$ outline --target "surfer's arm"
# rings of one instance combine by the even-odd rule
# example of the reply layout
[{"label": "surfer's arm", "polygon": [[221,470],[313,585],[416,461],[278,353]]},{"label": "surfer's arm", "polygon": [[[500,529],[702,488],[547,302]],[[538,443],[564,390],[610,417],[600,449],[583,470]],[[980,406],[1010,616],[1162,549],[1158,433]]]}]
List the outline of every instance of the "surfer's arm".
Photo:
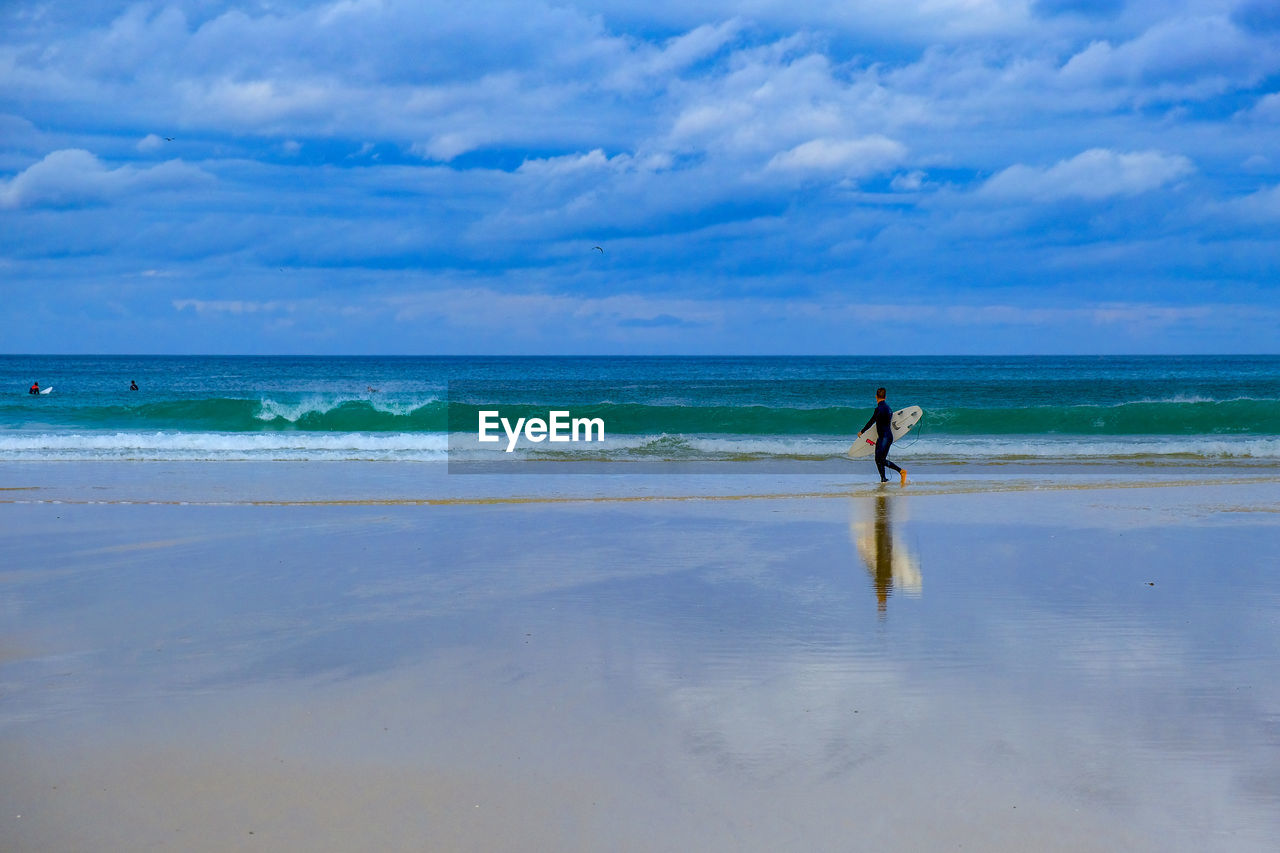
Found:
[{"label": "surfer's arm", "polygon": [[867,430],[875,423],[876,417],[874,412],[873,415],[859,432],[858,435],[860,436]]}]

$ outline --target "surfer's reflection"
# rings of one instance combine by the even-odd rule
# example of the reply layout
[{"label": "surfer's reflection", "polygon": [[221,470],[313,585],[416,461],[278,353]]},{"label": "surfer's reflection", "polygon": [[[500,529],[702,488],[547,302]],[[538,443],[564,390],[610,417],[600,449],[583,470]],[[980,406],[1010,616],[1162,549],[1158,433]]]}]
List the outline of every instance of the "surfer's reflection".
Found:
[{"label": "surfer's reflection", "polygon": [[880,495],[870,500],[860,502],[851,525],[851,534],[859,555],[864,562],[873,580],[879,612],[886,613],[888,599],[895,588],[906,594],[919,596],[922,589],[922,579],[918,561],[894,533],[892,518],[895,500],[887,495]]}]

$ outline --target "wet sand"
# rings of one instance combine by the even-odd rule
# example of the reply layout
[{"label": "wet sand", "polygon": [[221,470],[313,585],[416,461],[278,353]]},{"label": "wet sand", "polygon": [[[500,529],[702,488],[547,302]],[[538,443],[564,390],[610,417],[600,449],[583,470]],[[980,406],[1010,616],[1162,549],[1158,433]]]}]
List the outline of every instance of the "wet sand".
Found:
[{"label": "wet sand", "polygon": [[507,481],[374,466],[157,466],[0,466],[0,833],[2,850],[853,850],[1270,850],[1280,829],[1280,579],[1280,477],[1270,472],[1021,472],[1000,478],[964,472],[888,489],[800,479]]}]

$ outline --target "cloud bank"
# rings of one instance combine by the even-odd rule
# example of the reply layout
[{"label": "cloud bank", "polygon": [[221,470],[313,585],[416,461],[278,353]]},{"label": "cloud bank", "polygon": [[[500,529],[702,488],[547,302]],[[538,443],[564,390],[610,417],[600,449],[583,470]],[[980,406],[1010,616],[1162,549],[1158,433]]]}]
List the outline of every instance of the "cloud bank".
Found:
[{"label": "cloud bank", "polygon": [[[9,349],[134,348],[143,329],[158,348],[205,351],[388,351],[830,352],[878,350],[892,340],[886,318],[918,318],[934,351],[1110,351],[1272,349],[1280,245],[1274,232],[1280,31],[1269,3],[1181,0],[1156,6],[1112,0],[788,3],[481,2],[465,6],[397,1],[13,3],[0,12],[0,264],[8,290],[66,337],[51,341],[28,322],[0,321]],[[1097,305],[1137,306],[1112,321]],[[292,324],[269,324],[287,305]]]},{"label": "cloud bank", "polygon": [[1046,168],[1039,168],[1018,164],[1007,168],[987,181],[980,191],[986,195],[1006,199],[1024,198],[1039,201],[1051,201],[1070,198],[1097,200],[1118,196],[1131,196],[1159,189],[1192,173],[1195,169],[1189,159],[1179,155],[1168,155],[1155,151],[1119,153],[1103,149],[1091,149]]},{"label": "cloud bank", "polygon": [[183,190],[211,184],[214,178],[196,167],[174,160],[147,167],[124,166],[109,168],[90,152],[80,149],[66,149],[52,152],[11,179],[0,183],[0,207],[11,208],[34,207],[72,208],[120,201],[128,197],[150,192]]}]

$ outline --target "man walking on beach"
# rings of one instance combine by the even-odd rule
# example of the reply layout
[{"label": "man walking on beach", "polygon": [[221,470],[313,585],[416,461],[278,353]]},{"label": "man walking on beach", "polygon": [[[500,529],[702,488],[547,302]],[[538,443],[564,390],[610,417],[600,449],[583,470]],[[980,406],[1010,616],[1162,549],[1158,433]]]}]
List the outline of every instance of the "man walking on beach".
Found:
[{"label": "man walking on beach", "polygon": [[875,423],[878,433],[875,448],[875,460],[882,482],[888,482],[885,472],[886,466],[900,473],[901,485],[906,486],[907,472],[887,458],[893,439],[891,424],[892,412],[886,401],[886,389],[882,387],[876,390],[877,404],[871,418],[859,433],[859,437]]}]

